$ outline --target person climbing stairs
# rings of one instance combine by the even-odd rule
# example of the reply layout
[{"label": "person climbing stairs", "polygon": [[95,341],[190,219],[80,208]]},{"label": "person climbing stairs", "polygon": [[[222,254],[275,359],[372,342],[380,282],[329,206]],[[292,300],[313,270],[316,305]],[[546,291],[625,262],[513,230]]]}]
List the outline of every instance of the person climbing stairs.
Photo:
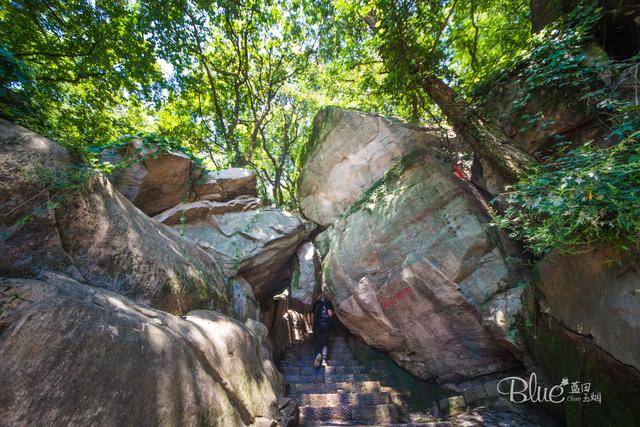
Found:
[{"label": "person climbing stairs", "polygon": [[331,425],[396,425],[407,421],[402,401],[402,391],[383,386],[380,381],[371,377],[357,361],[347,345],[345,337],[340,335],[330,338],[328,357],[318,369],[313,366],[315,353],[311,339],[296,342],[281,360],[279,366],[287,386],[288,397],[297,401],[300,406],[300,426]]}]

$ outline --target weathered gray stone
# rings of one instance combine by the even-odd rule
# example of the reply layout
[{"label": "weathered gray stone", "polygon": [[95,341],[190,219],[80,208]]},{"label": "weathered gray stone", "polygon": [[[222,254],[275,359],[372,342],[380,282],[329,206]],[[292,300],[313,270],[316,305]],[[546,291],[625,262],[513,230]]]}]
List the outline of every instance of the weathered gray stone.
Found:
[{"label": "weathered gray stone", "polygon": [[325,258],[330,248],[331,240],[332,227],[328,227],[328,228],[317,234],[314,240],[314,245],[316,248],[321,261]]},{"label": "weathered gray stone", "polygon": [[260,320],[260,307],[254,296],[251,286],[245,279],[240,276],[236,276],[231,282],[234,310],[235,314],[234,317],[244,323],[247,319]]},{"label": "weathered gray stone", "polygon": [[329,252],[323,262],[324,283],[331,296],[341,321],[368,344],[389,353],[394,360],[418,377],[443,382],[462,380],[489,373],[507,370],[518,365],[513,356],[502,347],[480,321],[480,307],[498,293],[514,286],[519,281],[507,265],[496,233],[491,230],[486,212],[464,183],[453,175],[438,150],[433,148],[406,157],[389,171],[386,176],[333,225]]},{"label": "weathered gray stone", "polygon": [[510,350],[516,356],[521,359],[526,352],[526,345],[518,328],[517,318],[522,312],[522,302],[521,302],[523,287],[519,286],[497,294],[482,307],[482,323],[492,334],[497,341]]},{"label": "weathered gray stone", "polygon": [[240,274],[252,285],[255,297],[262,303],[280,286],[280,281],[288,275],[288,264],[300,244],[306,239],[313,228],[311,224],[294,214],[276,208],[258,208],[260,209],[209,216],[205,220],[174,227],[187,239],[199,245],[210,253],[219,262],[228,278]]},{"label": "weathered gray stone", "polygon": [[342,109],[327,107],[320,111],[315,118],[313,134],[308,144],[308,152],[302,166],[298,189],[298,196],[301,210],[306,217],[323,226],[329,225],[369,188],[377,179],[381,178],[388,168],[410,149],[442,144],[440,133],[434,129],[425,128],[409,125],[380,116]]},{"label": "weathered gray stone", "polygon": [[313,310],[314,297],[320,293],[321,287],[321,280],[320,261],[319,256],[312,242],[305,242],[298,248],[294,263],[294,269],[291,280],[291,309],[307,314]]},{"label": "weathered gray stone", "polygon": [[259,340],[240,322],[212,311],[194,311],[181,318],[140,305],[115,293],[87,286],[60,275],[49,275],[47,282],[29,279],[0,279],[0,366],[0,418],[5,425],[222,425],[228,426],[249,425],[262,419],[278,419],[277,395],[282,391],[281,379],[272,362],[261,357]]}]

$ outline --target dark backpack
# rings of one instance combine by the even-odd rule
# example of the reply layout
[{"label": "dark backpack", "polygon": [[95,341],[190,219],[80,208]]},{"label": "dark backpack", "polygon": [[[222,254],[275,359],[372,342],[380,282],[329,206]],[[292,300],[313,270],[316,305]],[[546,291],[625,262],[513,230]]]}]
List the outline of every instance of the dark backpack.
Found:
[{"label": "dark backpack", "polygon": [[322,301],[318,301],[315,308],[314,312],[315,316],[315,321],[316,325],[327,326],[332,323],[332,318],[329,314],[329,310],[331,310],[334,308],[330,302]]}]

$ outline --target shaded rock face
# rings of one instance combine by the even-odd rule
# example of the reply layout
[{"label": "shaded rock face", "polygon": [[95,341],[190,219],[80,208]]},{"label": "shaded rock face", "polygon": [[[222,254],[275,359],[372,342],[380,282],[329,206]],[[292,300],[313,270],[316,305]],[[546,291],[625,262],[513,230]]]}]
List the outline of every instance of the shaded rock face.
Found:
[{"label": "shaded rock face", "polygon": [[263,304],[261,312],[261,322],[267,327],[268,331],[267,341],[271,351],[271,356],[273,360],[277,360],[294,342],[307,338],[312,334],[312,315],[303,313],[291,309],[291,301],[289,289],[286,289],[282,292],[275,295]]},{"label": "shaded rock face", "polygon": [[[517,76],[513,76],[504,84],[492,86],[485,94],[479,94],[482,98],[480,108],[484,115],[497,123],[508,137],[522,149],[532,154],[556,142],[551,140],[551,136],[558,134],[566,134],[577,131],[588,124],[594,118],[589,112],[588,103],[575,102],[577,94],[569,89],[565,89],[563,93],[558,93],[556,89],[547,91],[539,89],[530,94],[522,107],[516,107],[523,102],[527,93],[527,82]],[[539,112],[541,117],[532,124],[527,122]]]},{"label": "shaded rock face", "polygon": [[115,170],[110,178],[115,187],[136,206],[148,215],[153,216],[175,205],[188,198],[192,182],[200,177],[201,173],[199,166],[183,153],[169,150],[162,150],[155,146],[146,144],[140,140],[136,140],[116,151],[106,151],[101,154],[101,160],[115,164],[125,160],[134,161],[131,166]]},{"label": "shaded rock face", "polygon": [[321,287],[321,276],[319,255],[312,242],[305,242],[298,248],[294,263],[294,269],[291,280],[291,308],[302,313],[309,313],[313,311],[314,297],[319,294]]},{"label": "shaded rock face", "polygon": [[240,276],[234,278],[231,283],[233,296],[235,317],[242,322],[245,322],[248,318],[259,322],[260,318],[260,307],[254,296],[252,288],[250,284],[245,279]]},{"label": "shaded rock face", "polygon": [[281,380],[272,363],[260,356],[259,340],[241,323],[213,311],[194,311],[181,318],[145,307],[114,293],[82,284],[60,275],[50,274],[46,282],[32,279],[0,279],[0,366],[0,418],[8,425],[219,425],[238,426],[278,419],[277,395],[281,390]]},{"label": "shaded rock face", "polygon": [[315,120],[313,134],[309,142],[308,151],[299,182],[298,189],[301,210],[306,217],[323,226],[329,225],[368,189],[377,179],[381,178],[388,168],[411,148],[442,144],[438,131],[392,121],[386,118],[354,111],[328,107],[319,112]]},{"label": "shaded rock face", "polygon": [[398,363],[419,378],[443,382],[456,381],[513,368],[518,365],[513,356],[500,345],[480,321],[481,307],[518,282],[508,267],[497,238],[490,230],[486,214],[463,182],[453,175],[437,150],[431,149],[405,158],[390,170],[387,175],[344,215],[332,226],[329,251],[323,263],[324,284],[331,295],[341,322],[368,344],[388,353]]},{"label": "shaded rock face", "polygon": [[313,227],[298,216],[279,209],[269,208],[259,208],[259,209],[228,213],[220,215],[208,215],[206,219],[174,227],[184,238],[197,244],[211,254],[220,264],[225,274],[230,277],[240,274],[252,285],[255,297],[262,302],[274,293],[283,278],[287,276],[289,264],[299,245],[307,238]]},{"label": "shaded rock face", "polygon": [[612,247],[586,248],[584,253],[574,255],[551,252],[538,267],[539,275],[532,285],[527,287],[524,300],[527,323],[526,332],[527,344],[535,360],[548,371],[554,382],[558,383],[565,377],[572,381],[591,384],[591,391],[602,394],[602,404],[565,401],[564,406],[565,418],[568,426],[589,425],[627,425],[640,417],[640,408],[637,404],[637,397],[640,392],[640,325],[637,314],[640,310],[640,302],[637,248],[627,253]]},{"label": "shaded rock face", "polygon": [[623,364],[631,366],[640,371],[640,301],[640,276],[637,259],[639,251],[626,254],[611,247],[594,249],[582,255],[564,255],[552,252],[539,266],[539,280],[537,284],[548,309],[548,314],[567,329],[584,336],[590,336],[595,344]]},{"label": "shaded rock face", "polygon": [[48,202],[55,195],[44,175],[49,171],[63,171],[71,168],[73,160],[65,150],[50,140],[0,118],[0,254],[0,274],[16,276],[35,276],[44,270],[56,270],[77,278],[81,277],[71,258],[64,250],[57,227],[54,209],[48,209]]},{"label": "shaded rock face", "polygon": [[[53,142],[19,126],[3,121],[0,125],[0,171],[3,189],[1,198],[2,212],[13,212],[3,218],[2,231],[7,237],[0,240],[0,249],[4,254],[0,263],[0,274],[15,277],[40,277],[44,271],[55,271],[67,274],[90,285],[109,289],[171,313],[180,314],[196,308],[212,308],[227,314],[233,314],[231,293],[224,277],[213,258],[197,246],[184,240],[172,229],[149,219],[125,198],[102,176],[87,177],[78,191],[68,192],[54,203],[46,203],[53,195],[46,177],[38,177],[38,171],[45,167],[48,174],[63,180],[80,173],[65,151]],[[34,214],[32,219],[21,225],[21,219]]]}]

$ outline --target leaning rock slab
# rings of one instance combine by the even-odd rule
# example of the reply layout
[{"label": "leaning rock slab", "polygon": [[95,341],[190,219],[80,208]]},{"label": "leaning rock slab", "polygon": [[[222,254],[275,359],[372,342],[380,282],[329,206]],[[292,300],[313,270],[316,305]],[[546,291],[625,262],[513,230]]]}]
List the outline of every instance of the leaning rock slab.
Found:
[{"label": "leaning rock slab", "polygon": [[401,157],[410,149],[432,145],[442,145],[441,136],[436,130],[409,125],[383,117],[359,112],[329,107],[320,111],[315,119],[313,133],[306,149],[307,153],[304,159],[298,190],[301,210],[306,217],[323,226],[329,225],[355,201]]},{"label": "leaning rock slab", "polygon": [[249,210],[256,209],[260,206],[260,202],[258,198],[247,196],[241,196],[236,199],[223,202],[218,202],[205,200],[188,203],[181,203],[155,216],[154,219],[168,225],[173,225],[183,223],[191,223],[200,220],[204,220],[210,215],[218,215],[231,212],[239,212]]},{"label": "leaning rock slab", "polygon": [[259,209],[215,215],[208,215],[206,219],[187,224],[174,226],[186,239],[195,243],[206,250],[217,260],[228,277],[233,277],[240,274],[251,284],[256,298],[262,302],[271,295],[279,285],[281,280],[288,275],[288,265],[298,246],[306,239],[313,228],[310,223],[291,213],[276,208],[259,208]]},{"label": "leaning rock slab", "polygon": [[110,178],[115,187],[136,206],[148,215],[153,216],[189,198],[192,182],[198,179],[201,175],[201,168],[185,154],[178,151],[162,149],[139,140],[135,140],[119,149],[106,151],[101,154],[101,160],[115,164],[125,161],[133,163],[123,169],[116,169]]},{"label": "leaning rock slab", "polygon": [[194,311],[181,318],[140,305],[115,293],[81,284],[63,276],[51,275],[46,282],[27,279],[0,279],[0,322],[3,332],[0,338],[0,420],[7,425],[246,425],[278,418],[277,394],[281,391],[280,379],[272,362],[261,358],[260,342],[242,323],[212,311]]},{"label": "leaning rock slab", "polygon": [[241,168],[230,168],[226,169],[208,172],[193,184],[193,188],[198,200],[206,200],[219,201],[230,200],[242,195],[257,197],[256,180],[255,173],[249,170]]},{"label": "leaning rock slab", "polygon": [[[182,314],[194,308],[212,308],[227,314],[233,314],[231,294],[224,277],[213,258],[197,246],[181,238],[174,230],[147,217],[116,190],[104,176],[90,174],[87,168],[75,163],[61,146],[22,127],[3,121],[0,125],[0,174],[2,178],[0,200],[2,212],[12,212],[3,218],[0,231],[6,235],[0,240],[0,274],[15,277],[41,277],[44,271],[54,271],[67,274],[85,283],[112,290],[142,302],[175,314]],[[75,186],[54,193],[51,189],[69,182]]]},{"label": "leaning rock slab", "polygon": [[517,283],[506,263],[497,239],[489,226],[489,219],[464,182],[454,176],[438,150],[432,149],[405,157],[395,166],[359,201],[354,204],[332,227],[330,248],[323,264],[325,290],[329,291],[341,321],[368,344],[390,354],[395,361],[419,378],[449,382],[462,380],[510,369],[518,365],[513,356],[496,341],[480,320],[481,306],[494,296]]}]

